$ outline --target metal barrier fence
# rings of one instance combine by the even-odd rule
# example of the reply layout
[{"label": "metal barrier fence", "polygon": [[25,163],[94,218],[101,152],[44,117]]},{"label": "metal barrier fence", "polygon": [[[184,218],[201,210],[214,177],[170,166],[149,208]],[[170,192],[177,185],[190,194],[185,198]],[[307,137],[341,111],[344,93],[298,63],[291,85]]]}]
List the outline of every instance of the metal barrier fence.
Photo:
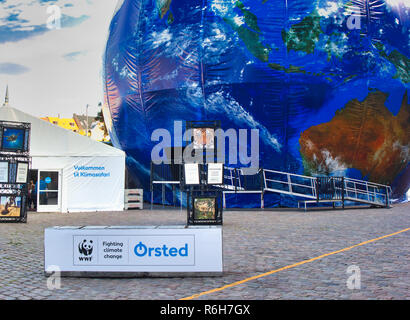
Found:
[{"label": "metal barrier fence", "polygon": [[263,169],[259,168],[255,170],[256,169],[242,168],[236,168],[224,167],[224,183],[223,187],[225,191],[223,191],[223,205],[226,209],[226,194],[235,193],[239,194],[250,193],[261,193],[261,208],[265,207],[264,206],[263,191],[264,187],[263,178],[263,174],[262,176]]},{"label": "metal barrier fence", "polygon": [[344,201],[345,192],[344,191],[344,177],[316,177],[316,186],[317,200],[318,202],[326,200],[335,200]]},{"label": "metal barrier fence", "polygon": [[155,164],[151,161],[150,180],[151,202],[151,210],[153,205],[154,199],[154,190],[155,186],[161,186],[161,193],[162,205],[164,205],[166,201],[166,189],[172,189],[173,199],[173,204],[176,205],[176,189],[180,184],[182,172],[182,164]]},{"label": "metal barrier fence", "polygon": [[267,191],[291,195],[303,197],[313,199],[317,199],[316,184],[316,178],[312,177],[289,173],[271,170],[263,169],[264,190]]},{"label": "metal barrier fence", "polygon": [[391,196],[392,191],[390,186],[375,183],[356,179],[348,178],[344,178],[344,183],[345,199],[353,201],[357,201],[386,207],[390,206]]},{"label": "metal barrier fence", "polygon": [[[303,198],[310,203],[317,202],[340,202],[344,205],[345,201],[359,202],[373,205],[386,207],[390,206],[391,190],[389,186],[361,180],[343,177],[314,177],[260,168],[256,170],[248,168],[233,168],[224,166],[223,180],[223,184],[215,187],[223,190],[223,204],[226,208],[226,201],[225,194],[230,193],[261,193],[261,208],[264,207],[263,197],[265,192],[271,192],[294,196]],[[154,185],[161,185],[163,203],[165,198],[165,188],[173,189],[175,204],[175,188],[181,184],[183,165],[177,164],[161,164],[159,165],[151,164],[151,205],[153,201],[153,191]]]}]

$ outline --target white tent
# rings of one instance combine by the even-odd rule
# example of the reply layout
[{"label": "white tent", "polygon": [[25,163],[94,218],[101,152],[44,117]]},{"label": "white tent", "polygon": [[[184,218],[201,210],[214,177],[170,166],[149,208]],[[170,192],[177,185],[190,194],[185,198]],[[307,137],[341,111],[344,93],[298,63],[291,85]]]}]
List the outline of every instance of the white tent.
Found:
[{"label": "white tent", "polygon": [[[53,185],[53,190],[47,189],[46,185],[40,183],[37,202],[38,211],[53,212],[98,211],[112,211],[123,210],[124,206],[125,152],[64,129],[20,111],[5,104],[0,109],[0,120],[31,123],[30,155],[32,159],[32,169],[39,170],[38,177],[46,181],[48,185]],[[51,201],[40,196],[48,195]]]}]

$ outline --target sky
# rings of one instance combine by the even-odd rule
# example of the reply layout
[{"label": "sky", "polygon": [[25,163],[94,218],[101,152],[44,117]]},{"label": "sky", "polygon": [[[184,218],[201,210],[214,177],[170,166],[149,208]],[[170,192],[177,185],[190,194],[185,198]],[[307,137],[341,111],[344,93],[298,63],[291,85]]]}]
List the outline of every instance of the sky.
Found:
[{"label": "sky", "polygon": [[49,116],[72,117],[73,113],[85,114],[87,104],[89,104],[88,113],[94,116],[99,110],[98,103],[104,101],[102,74],[102,60],[111,19],[118,1],[114,0],[0,0],[0,107],[3,103],[7,84],[9,86],[10,106],[38,117]]}]

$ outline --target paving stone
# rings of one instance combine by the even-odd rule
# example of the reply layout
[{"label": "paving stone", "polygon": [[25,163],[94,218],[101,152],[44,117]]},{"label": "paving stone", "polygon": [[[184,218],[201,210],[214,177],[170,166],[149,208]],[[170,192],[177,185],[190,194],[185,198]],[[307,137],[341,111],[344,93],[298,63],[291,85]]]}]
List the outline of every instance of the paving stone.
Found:
[{"label": "paving stone", "polygon": [[[132,210],[123,212],[67,213],[29,213],[27,224],[0,224],[0,299],[178,299],[219,287],[263,273],[338,250],[410,227],[410,204],[399,204],[390,209],[378,209],[318,210],[305,212],[289,209],[280,209],[260,211],[224,211],[224,273],[223,277],[201,278],[152,278],[118,279],[62,278],[61,289],[47,290],[47,278],[43,275],[44,263],[44,228],[57,225],[168,225],[185,223],[185,212],[179,210]],[[410,235],[409,231],[289,269],[204,296],[198,299],[405,299],[410,299]],[[360,268],[361,288],[352,290],[347,287],[347,268],[353,264]]]}]

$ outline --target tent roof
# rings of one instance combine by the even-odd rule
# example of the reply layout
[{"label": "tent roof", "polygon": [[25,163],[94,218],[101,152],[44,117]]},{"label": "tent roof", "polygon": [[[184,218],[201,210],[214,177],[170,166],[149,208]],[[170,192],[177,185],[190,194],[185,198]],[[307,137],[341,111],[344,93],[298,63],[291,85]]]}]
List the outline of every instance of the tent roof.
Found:
[{"label": "tent roof", "polygon": [[123,151],[93,140],[89,138],[62,128],[18,110],[7,105],[0,107],[0,120],[7,121],[13,121],[31,123],[31,129],[30,156],[73,156],[126,156]]}]

